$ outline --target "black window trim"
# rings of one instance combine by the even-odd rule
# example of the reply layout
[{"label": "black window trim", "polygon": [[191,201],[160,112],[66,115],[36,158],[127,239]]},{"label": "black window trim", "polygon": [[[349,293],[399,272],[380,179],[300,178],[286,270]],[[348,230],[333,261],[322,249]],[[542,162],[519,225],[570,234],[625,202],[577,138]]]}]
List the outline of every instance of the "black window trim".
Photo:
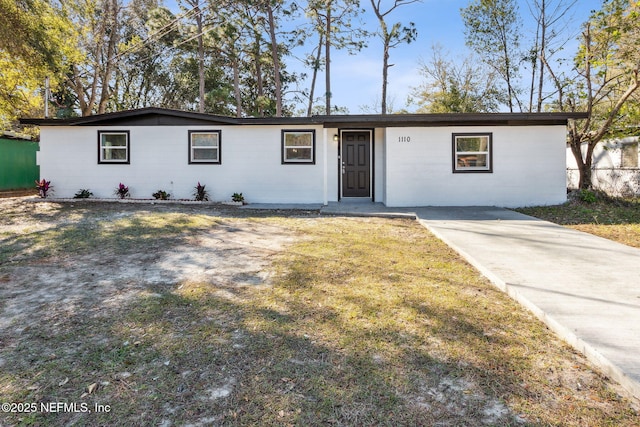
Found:
[{"label": "black window trim", "polygon": [[[202,164],[206,165],[217,164],[217,165],[222,164],[222,130],[218,129],[211,129],[207,130],[188,130],[188,164],[193,165],[197,165]],[[204,133],[216,133],[218,136],[218,157],[216,161],[194,161],[192,158],[192,141],[191,134],[202,134]]]},{"label": "black window trim", "polygon": [[[130,130],[98,130],[97,132],[98,164],[130,164],[130,160],[131,156],[130,151],[131,151]],[[111,161],[102,159],[102,140],[101,136],[104,134],[126,134],[126,160],[122,161]]]},{"label": "black window trim", "polygon": [[[281,164],[286,165],[316,165],[316,133],[315,129],[281,129]],[[311,150],[311,161],[297,161],[287,160],[285,156],[285,135],[288,133],[309,133],[312,135]]]},{"label": "black window trim", "polygon": [[[452,173],[493,173],[493,132],[470,132],[468,133],[452,133]],[[456,137],[462,137],[488,137],[489,139],[488,150],[489,162],[487,169],[457,169],[457,152]]]}]

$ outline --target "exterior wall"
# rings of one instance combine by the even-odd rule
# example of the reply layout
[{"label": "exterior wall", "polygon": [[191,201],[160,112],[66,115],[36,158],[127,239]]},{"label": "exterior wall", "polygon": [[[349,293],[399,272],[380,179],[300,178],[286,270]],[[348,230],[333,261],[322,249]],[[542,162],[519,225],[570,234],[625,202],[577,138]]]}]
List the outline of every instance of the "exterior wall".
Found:
[{"label": "exterior wall", "polygon": [[[592,170],[592,183],[594,188],[612,196],[640,196],[640,167],[622,167],[622,145],[635,143],[638,147],[637,159],[640,159],[640,137],[627,137],[603,141],[597,144],[594,148]],[[571,189],[578,189],[579,175],[576,161],[570,148],[567,146],[567,187]],[[584,157],[587,150],[586,143],[581,148]]]},{"label": "exterior wall", "polygon": [[328,165],[326,173],[327,179],[327,202],[333,202],[338,201],[339,187],[339,173],[338,150],[339,142],[334,140],[334,135],[339,135],[339,129],[335,128],[326,128],[327,142],[327,165]]},{"label": "exterior wall", "polygon": [[36,142],[22,140],[0,139],[0,190],[12,190],[31,189],[35,188],[35,181],[39,176],[39,169],[36,163],[36,154],[38,150],[38,143]]},{"label": "exterior wall", "polygon": [[[565,150],[565,126],[465,127],[453,127],[437,128],[387,128],[386,133],[386,205],[391,206],[462,206],[483,205],[509,207],[558,204],[566,201]],[[493,173],[453,173],[452,133],[493,132]]]},{"label": "exterior wall", "polygon": [[[212,200],[219,201],[230,200],[233,192],[241,192],[249,203],[322,203],[325,199],[325,130],[320,126],[287,126],[286,129],[315,129],[316,153],[316,164],[281,164],[281,126],[120,126],[112,127],[75,126],[70,127],[42,127],[39,159],[41,177],[51,180],[57,198],[72,197],[80,188],[87,188],[98,198],[113,198],[115,189],[121,182],[129,187],[132,198],[152,199],[152,193],[161,190],[167,191],[175,199],[193,199],[194,186],[199,182],[205,185]],[[221,164],[188,164],[188,130],[221,130]],[[130,164],[98,164],[98,130],[130,130]],[[336,162],[332,147],[328,147],[326,157]]]},{"label": "exterior wall", "polygon": [[[41,177],[52,181],[54,189],[53,197],[71,197],[82,188],[90,189],[96,198],[114,198],[114,191],[120,182],[129,186],[132,198],[151,199],[154,191],[166,190],[175,199],[192,199],[196,182],[205,184],[212,200],[221,201],[230,200],[233,192],[241,192],[249,203],[324,203],[338,200],[339,187],[338,143],[332,139],[340,130],[319,125],[289,126],[268,125],[242,126],[124,126],[107,127],[85,126],[42,126],[39,159]],[[452,127],[395,127],[374,130],[374,199],[390,206],[455,206],[488,205],[512,207],[563,203],[566,199],[565,126],[492,126]],[[452,173],[452,133],[493,132],[493,173]],[[281,133],[283,129],[315,129],[315,164],[281,164]],[[188,164],[188,130],[221,130],[221,164]],[[98,130],[128,130],[130,134],[130,164],[98,164]]]},{"label": "exterior wall", "polygon": [[374,177],[374,200],[377,202],[385,202],[385,179],[386,175],[385,148],[385,134],[384,129],[376,129],[374,132],[374,171],[373,169]]}]

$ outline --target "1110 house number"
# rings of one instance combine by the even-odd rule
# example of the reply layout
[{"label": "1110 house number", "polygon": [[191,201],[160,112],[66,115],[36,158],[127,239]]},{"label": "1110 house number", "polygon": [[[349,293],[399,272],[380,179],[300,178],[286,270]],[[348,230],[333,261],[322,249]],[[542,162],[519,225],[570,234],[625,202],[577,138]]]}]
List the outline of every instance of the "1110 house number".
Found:
[{"label": "1110 house number", "polygon": [[398,142],[411,142],[411,137],[409,136],[399,136],[398,138]]}]

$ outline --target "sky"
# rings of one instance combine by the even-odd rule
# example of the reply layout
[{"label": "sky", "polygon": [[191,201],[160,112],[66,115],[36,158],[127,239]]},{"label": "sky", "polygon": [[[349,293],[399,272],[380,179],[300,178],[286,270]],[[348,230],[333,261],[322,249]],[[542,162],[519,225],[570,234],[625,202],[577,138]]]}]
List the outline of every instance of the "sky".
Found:
[{"label": "sky", "polygon": [[[410,44],[401,45],[391,51],[390,62],[395,65],[389,69],[388,104],[395,110],[406,108],[411,112],[415,107],[407,107],[406,100],[413,87],[419,86],[423,79],[419,72],[421,60],[427,60],[431,54],[431,47],[435,44],[442,45],[452,58],[465,56],[469,53],[464,40],[464,26],[459,10],[469,5],[469,0],[422,0],[422,2],[401,6],[389,15],[388,22],[415,22],[418,33],[418,39]],[[332,53],[333,59],[331,64],[333,104],[346,107],[352,115],[375,111],[364,111],[361,107],[379,105],[382,77],[382,42],[377,38],[371,40],[368,48],[353,56],[340,52]],[[591,11],[600,9],[602,0],[578,0],[574,10],[572,19],[567,23],[567,31],[578,36],[582,23],[587,20]],[[527,0],[518,0],[521,15],[529,20],[523,26],[522,38],[534,37],[526,28],[535,29],[531,21]],[[365,24],[373,30],[378,24],[373,13],[368,13],[365,19]],[[565,50],[569,52],[575,52],[578,45],[577,40]],[[369,0],[362,0],[362,6],[372,9]],[[320,88],[315,93],[323,93],[324,89]]]},{"label": "sky", "polygon": [[[390,52],[390,63],[395,65],[390,68],[388,80],[388,111],[405,109],[412,113],[417,106],[407,106],[407,98],[415,87],[419,86],[423,79],[420,73],[420,62],[428,60],[433,44],[440,44],[452,60],[465,57],[469,52],[464,40],[464,27],[460,12],[472,0],[421,0],[420,2],[401,6],[388,15],[387,22],[390,26],[397,21],[406,24],[414,22],[418,33],[417,40],[409,44],[401,44]],[[379,110],[382,80],[382,41],[377,37],[371,37],[369,41],[369,46],[356,54],[350,55],[344,51],[332,50],[331,72],[332,104],[336,106],[346,108],[349,114],[375,113]],[[582,25],[588,18],[592,10],[599,10],[603,0],[577,0],[577,4],[573,7],[571,17],[566,23],[566,29],[572,40],[576,39]],[[522,39],[533,39],[535,29],[528,6],[533,0],[517,0],[523,21]],[[367,11],[361,18],[365,28],[370,31],[377,31],[379,23],[371,10],[370,0],[361,0],[361,6]],[[287,62],[287,71],[292,72],[306,72],[310,75],[310,70],[303,67],[300,61],[290,58]],[[318,77],[315,94],[324,94],[324,73]],[[566,46],[566,52],[575,52],[579,42],[574,41]],[[176,10],[176,0],[165,0],[165,4],[170,8]],[[381,0],[383,6],[391,4],[393,0]],[[299,105],[299,109],[306,111],[306,106]],[[305,52],[295,52],[302,58]],[[319,105],[324,105],[324,101],[319,101]]]}]

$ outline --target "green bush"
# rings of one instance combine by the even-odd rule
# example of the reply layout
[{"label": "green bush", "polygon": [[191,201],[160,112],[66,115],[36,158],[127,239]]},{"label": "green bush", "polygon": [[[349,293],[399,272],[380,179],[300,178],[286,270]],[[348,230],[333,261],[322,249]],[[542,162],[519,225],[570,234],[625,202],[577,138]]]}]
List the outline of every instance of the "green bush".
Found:
[{"label": "green bush", "polygon": [[596,195],[593,191],[584,189],[580,190],[579,195],[580,200],[586,203],[593,203],[597,201],[597,199]]},{"label": "green bush", "polygon": [[158,191],[152,194],[152,196],[156,199],[162,200],[166,200],[170,198],[170,194],[162,190],[158,190]]},{"label": "green bush", "polygon": [[76,192],[73,198],[78,199],[82,199],[89,198],[94,195],[93,194],[89,189],[81,189],[77,192]]}]

